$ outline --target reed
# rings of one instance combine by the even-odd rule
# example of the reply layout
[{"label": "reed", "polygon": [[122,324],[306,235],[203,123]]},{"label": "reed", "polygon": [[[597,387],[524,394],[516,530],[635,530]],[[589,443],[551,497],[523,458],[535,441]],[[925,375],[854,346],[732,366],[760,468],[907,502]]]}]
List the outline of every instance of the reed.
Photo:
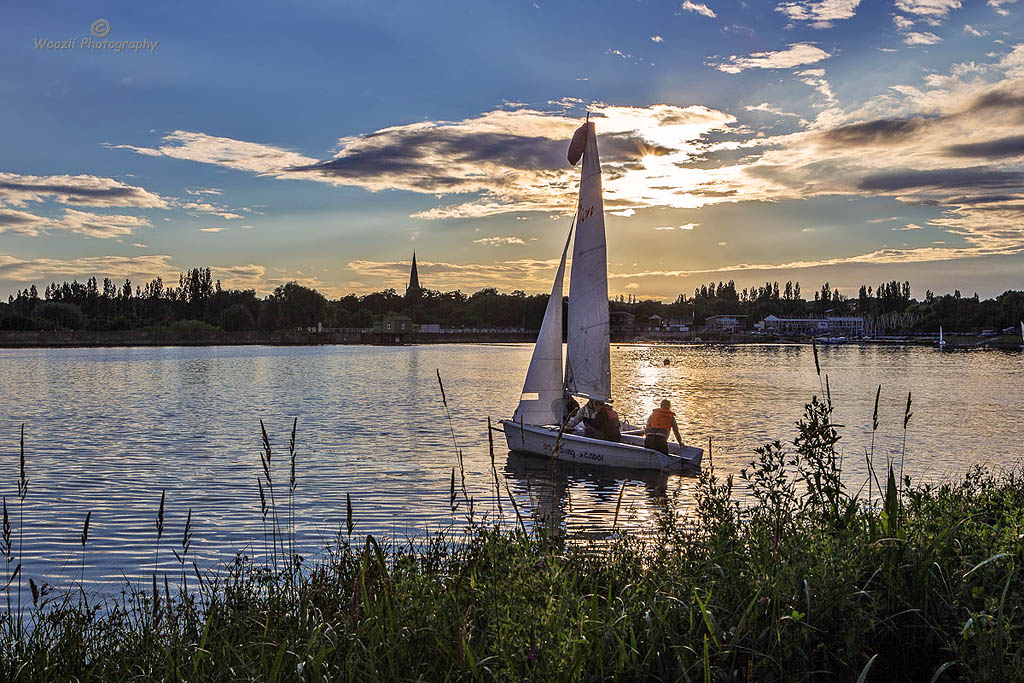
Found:
[{"label": "reed", "polygon": [[91,519],[91,510],[89,510],[86,515],[80,537],[81,551],[81,570],[79,584],[80,591],[84,599],[85,594],[84,589],[84,582],[86,555],[85,551],[88,539]]},{"label": "reed", "polygon": [[159,570],[159,558],[160,544],[164,529],[164,521],[166,494],[166,489],[162,489],[160,501],[156,517],[155,524],[157,534],[156,539],[156,545],[153,574],[155,575]]},{"label": "reed", "polygon": [[19,476],[17,492],[19,503],[18,556],[18,563],[15,570],[18,578],[18,595],[17,599],[19,623],[22,615],[22,578],[24,557],[23,553],[24,531],[24,504],[28,489],[28,479],[26,473],[24,439],[24,422],[20,426],[19,441]]}]

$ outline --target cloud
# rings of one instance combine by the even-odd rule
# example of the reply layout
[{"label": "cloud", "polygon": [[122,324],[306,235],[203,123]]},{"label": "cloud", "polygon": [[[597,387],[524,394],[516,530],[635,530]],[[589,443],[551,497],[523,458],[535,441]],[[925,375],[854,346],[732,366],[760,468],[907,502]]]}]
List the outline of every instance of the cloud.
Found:
[{"label": "cloud", "polygon": [[676,226],[671,226],[659,227],[653,228],[657,231],[669,231],[673,230],[692,231],[696,227],[700,225],[699,223],[690,223],[682,225]]},{"label": "cloud", "polygon": [[823,136],[830,142],[839,146],[885,145],[904,140],[914,135],[927,125],[927,119],[921,118],[909,119],[882,119],[840,126],[824,132]]},{"label": "cloud", "polygon": [[135,279],[149,279],[159,276],[169,280],[174,269],[170,266],[170,255],[145,255],[129,257],[113,256],[84,257],[66,260],[50,258],[21,259],[8,254],[0,254],[0,280],[16,281],[20,282],[45,280],[53,278],[74,277],[107,276],[118,279],[128,277]]},{"label": "cloud", "polygon": [[927,170],[910,169],[873,175],[863,178],[858,185],[859,189],[871,191],[897,192],[907,190],[935,189],[942,190],[958,189],[968,187],[976,191],[980,189],[1016,189],[1024,187],[1024,171],[1011,171],[995,170],[983,167]]},{"label": "cloud", "polygon": [[[478,197],[413,213],[415,218],[430,219],[480,217],[510,212],[539,211],[564,213],[571,211],[575,184],[580,173],[565,162],[565,144],[579,124],[579,119],[560,113],[521,110],[512,112],[494,111],[460,121],[425,122],[387,128],[364,136],[342,138],[335,158],[295,170],[299,173],[320,175],[336,184],[353,185],[374,191],[394,189],[438,196],[474,194]],[[659,169],[690,160],[701,152],[703,138],[713,131],[727,130],[736,120],[731,115],[701,106],[654,105],[647,107],[618,107],[594,103],[588,108],[601,134],[600,144],[605,172],[606,207],[614,213],[647,206],[640,177],[661,175]]]},{"label": "cloud", "polygon": [[914,20],[898,14],[894,14],[893,17],[893,21],[896,26],[899,30],[907,30],[913,27],[914,23]]},{"label": "cloud", "polygon": [[138,227],[148,227],[152,225],[147,218],[127,215],[99,214],[67,208],[59,217],[46,217],[23,211],[0,208],[0,233],[10,232],[33,237],[49,231],[67,231],[98,238],[113,238],[132,234]]},{"label": "cloud", "polygon": [[1009,10],[1002,6],[1012,4],[1017,0],[988,0],[987,4],[994,9],[995,12],[1001,15],[1005,16],[1009,14]]},{"label": "cloud", "polygon": [[852,18],[861,0],[799,0],[790,2],[783,2],[776,6],[776,11],[784,13],[790,20],[808,22],[815,28],[828,28],[832,26],[834,21]]},{"label": "cloud", "polygon": [[313,164],[316,160],[277,146],[208,135],[203,133],[177,130],[161,138],[162,145],[156,148],[146,148],[123,144],[104,143],[109,149],[124,149],[150,156],[161,156],[221,166],[247,172],[283,176],[288,168]]},{"label": "cloud", "polygon": [[836,103],[836,98],[828,81],[824,78],[825,74],[825,69],[810,69],[799,72],[801,82],[817,90],[825,99],[827,103],[832,104]]},{"label": "cloud", "polygon": [[12,206],[23,207],[28,202],[40,202],[51,200],[59,203],[79,206],[110,207],[166,208],[168,204],[165,199],[140,187],[132,186],[110,178],[87,175],[30,176],[11,173],[0,173],[0,199]]},{"label": "cloud", "polygon": [[941,42],[941,38],[935,34],[930,32],[909,32],[904,35],[903,42],[908,45],[931,45]]},{"label": "cloud", "polygon": [[33,236],[38,236],[40,229],[46,224],[46,219],[27,212],[9,209],[0,208],[0,233],[5,232],[11,232],[24,235]]},{"label": "cloud", "polygon": [[921,230],[924,228],[921,226],[913,223],[909,223],[902,227],[894,227],[890,229],[897,231],[906,231]]},{"label": "cloud", "polygon": [[652,35],[650,38],[652,42],[659,43],[663,42],[663,37],[659,35]]},{"label": "cloud", "polygon": [[204,202],[185,202],[180,205],[182,209],[191,212],[203,213],[218,216],[227,220],[238,219],[243,217],[241,214],[233,212],[225,207],[220,207]]},{"label": "cloud", "polygon": [[743,108],[747,111],[759,111],[773,114],[779,116],[787,116],[800,118],[800,115],[795,113],[785,111],[766,102],[764,102],[758,105],[749,105]]},{"label": "cloud", "polygon": [[716,18],[716,13],[707,5],[703,3],[692,2],[691,0],[686,0],[681,4],[681,9],[699,14],[709,18]]},{"label": "cloud", "polygon": [[829,53],[810,43],[794,43],[784,50],[753,53],[748,56],[731,56],[727,61],[712,65],[726,73],[736,74],[748,69],[784,69],[818,62],[829,57]]},{"label": "cloud", "polygon": [[947,16],[950,11],[961,7],[961,0],[896,0],[895,5],[896,9],[910,14],[917,15],[928,18],[943,18]]},{"label": "cloud", "polygon": [[955,156],[966,157],[983,157],[993,159],[1024,156],[1024,136],[1018,135],[981,142],[953,145],[946,148],[947,152]]},{"label": "cloud", "polygon": [[474,243],[481,244],[488,246],[524,245],[525,243],[520,237],[514,236],[492,236],[494,237],[489,237],[473,240]]},{"label": "cloud", "polygon": [[200,232],[210,233],[214,233],[221,232],[227,228],[221,227],[206,227],[204,228],[200,228]]},{"label": "cloud", "polygon": [[61,230],[66,230],[91,237],[102,238],[109,238],[133,234],[137,228],[151,226],[149,220],[143,217],[123,215],[97,214],[70,209],[66,209],[62,218],[48,227]]},{"label": "cloud", "polygon": [[983,37],[989,35],[989,31],[984,29],[977,28],[969,24],[964,25],[963,33],[971,35],[977,37]]}]

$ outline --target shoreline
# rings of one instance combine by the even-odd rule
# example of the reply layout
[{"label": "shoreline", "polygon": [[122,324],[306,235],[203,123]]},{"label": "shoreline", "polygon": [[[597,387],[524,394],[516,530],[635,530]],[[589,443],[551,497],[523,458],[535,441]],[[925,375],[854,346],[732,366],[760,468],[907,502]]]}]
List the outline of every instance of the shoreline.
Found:
[{"label": "shoreline", "polygon": [[[425,333],[398,335],[375,333],[328,332],[222,332],[195,338],[161,334],[150,329],[114,333],[101,333],[18,331],[0,332],[0,349],[39,348],[79,348],[241,346],[311,346],[334,345],[359,346],[415,346],[422,345],[535,343],[536,332],[512,333],[507,332]],[[723,347],[773,345],[810,345],[810,339],[792,337],[709,339],[698,341],[679,339],[613,338],[612,345],[717,346]],[[819,342],[819,346],[935,346],[934,340],[927,338],[866,338],[846,340],[838,344]],[[949,350],[993,350],[1018,351],[1022,347],[1019,340],[1007,341],[1000,337],[989,339],[970,337],[970,343],[952,344]]]}]

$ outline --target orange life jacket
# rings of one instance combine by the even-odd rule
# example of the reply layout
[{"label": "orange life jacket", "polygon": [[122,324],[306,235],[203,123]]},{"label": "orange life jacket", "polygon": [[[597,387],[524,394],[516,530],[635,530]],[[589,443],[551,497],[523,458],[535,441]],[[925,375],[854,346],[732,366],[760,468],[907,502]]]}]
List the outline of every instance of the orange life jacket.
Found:
[{"label": "orange life jacket", "polygon": [[646,431],[650,434],[657,434],[667,436],[669,435],[675,415],[673,411],[658,407],[653,411],[649,420],[649,425]]}]

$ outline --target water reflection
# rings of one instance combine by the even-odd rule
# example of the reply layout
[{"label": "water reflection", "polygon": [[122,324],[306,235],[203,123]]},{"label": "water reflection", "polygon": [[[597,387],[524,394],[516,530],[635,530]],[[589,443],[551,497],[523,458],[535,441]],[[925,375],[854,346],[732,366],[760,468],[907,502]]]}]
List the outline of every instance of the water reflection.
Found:
[{"label": "water reflection", "polygon": [[[622,527],[639,529],[649,526],[644,523],[666,505],[669,495],[688,493],[696,473],[684,474],[594,466],[509,453],[503,471],[512,492],[520,502],[520,512],[527,514],[532,524],[564,530],[573,539],[608,538],[615,522],[621,522]],[[614,516],[609,524],[609,510]],[[618,507],[618,520],[613,519]],[[678,501],[682,495],[672,497]]]}]

